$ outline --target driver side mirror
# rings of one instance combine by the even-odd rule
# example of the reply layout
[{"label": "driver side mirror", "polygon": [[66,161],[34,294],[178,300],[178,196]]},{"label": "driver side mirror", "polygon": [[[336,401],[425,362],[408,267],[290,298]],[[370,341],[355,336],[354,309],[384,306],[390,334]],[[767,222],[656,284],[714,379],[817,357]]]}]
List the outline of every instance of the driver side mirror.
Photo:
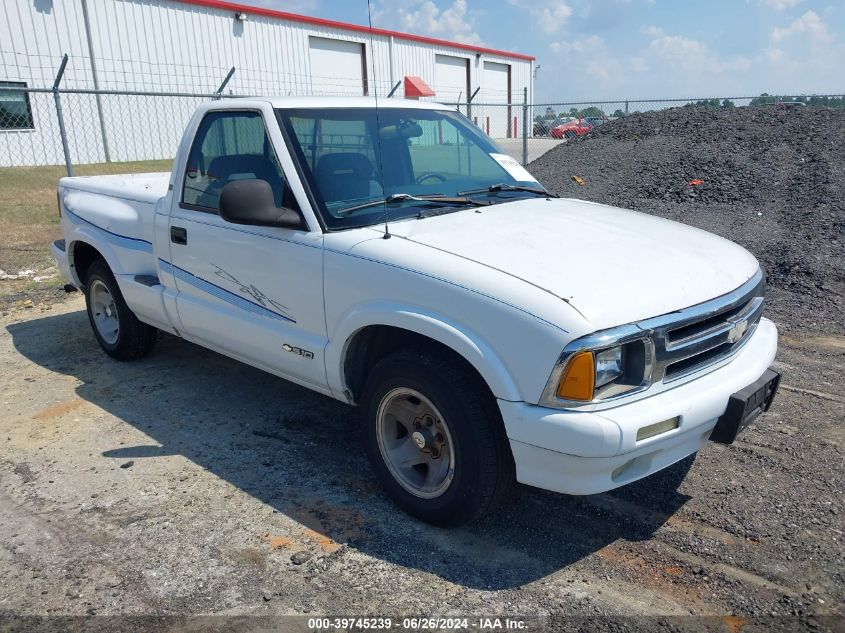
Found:
[{"label": "driver side mirror", "polygon": [[274,194],[272,188],[268,182],[258,179],[244,179],[230,182],[225,185],[221,192],[219,200],[219,214],[224,220],[236,224],[280,227],[284,228],[299,229],[306,228],[302,216],[295,210],[284,207],[280,208],[276,206]]}]

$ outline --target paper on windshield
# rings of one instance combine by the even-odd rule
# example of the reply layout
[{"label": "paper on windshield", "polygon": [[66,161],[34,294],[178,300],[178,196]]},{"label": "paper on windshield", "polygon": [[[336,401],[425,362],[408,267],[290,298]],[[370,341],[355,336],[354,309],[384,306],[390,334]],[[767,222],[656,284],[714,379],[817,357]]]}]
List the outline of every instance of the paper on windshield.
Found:
[{"label": "paper on windshield", "polygon": [[523,182],[525,181],[536,182],[538,181],[517,161],[510,156],[504,154],[490,153],[490,156],[512,176],[515,180]]}]

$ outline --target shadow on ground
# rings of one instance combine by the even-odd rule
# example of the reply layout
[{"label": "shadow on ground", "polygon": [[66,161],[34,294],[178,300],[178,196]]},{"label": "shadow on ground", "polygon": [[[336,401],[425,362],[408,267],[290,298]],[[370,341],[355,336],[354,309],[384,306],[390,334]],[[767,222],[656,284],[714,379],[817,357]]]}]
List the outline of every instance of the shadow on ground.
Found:
[{"label": "shadow on ground", "polygon": [[117,446],[103,454],[118,461],[152,459],[177,453],[319,534],[393,564],[422,570],[471,588],[502,589],[518,587],[562,569],[617,540],[645,540],[689,498],[661,485],[661,478],[652,478],[633,489],[639,507],[649,509],[632,517],[606,513],[588,498],[568,497],[521,487],[512,504],[497,514],[467,528],[449,531],[432,528],[406,516],[383,497],[366,461],[355,409],[174,337],[163,336],[151,357],[135,363],[120,363],[107,358],[96,345],[83,311],[32,319],[7,326],[17,350],[34,363],[80,380],[76,394],[152,437],[159,445]]}]

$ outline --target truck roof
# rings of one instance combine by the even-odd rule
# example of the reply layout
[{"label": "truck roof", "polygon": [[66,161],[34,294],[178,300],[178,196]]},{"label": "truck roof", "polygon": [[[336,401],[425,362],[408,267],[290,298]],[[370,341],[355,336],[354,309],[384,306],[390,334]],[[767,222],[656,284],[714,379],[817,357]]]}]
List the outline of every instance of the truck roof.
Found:
[{"label": "truck roof", "polygon": [[456,106],[440,104],[436,102],[420,101],[410,99],[381,97],[377,99],[372,97],[322,96],[285,96],[287,97],[227,98],[215,102],[216,106],[234,103],[253,102],[269,103],[275,108],[372,108],[377,106],[381,108],[407,108],[431,110],[453,110]]}]

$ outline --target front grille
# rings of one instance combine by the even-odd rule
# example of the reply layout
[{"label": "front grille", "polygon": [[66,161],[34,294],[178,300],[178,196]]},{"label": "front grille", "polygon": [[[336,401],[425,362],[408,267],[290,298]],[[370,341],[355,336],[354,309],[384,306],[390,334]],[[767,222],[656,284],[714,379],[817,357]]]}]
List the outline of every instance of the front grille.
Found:
[{"label": "front grille", "polygon": [[644,329],[650,329],[654,347],[652,382],[670,382],[718,362],[734,353],[750,338],[761,318],[763,305],[764,281],[762,271],[758,271],[757,275],[737,290],[722,297],[670,314],[655,318],[639,324]]},{"label": "front grille", "polygon": [[606,390],[593,400],[592,404],[604,404],[616,399],[647,391],[655,384],[668,384],[686,377],[694,379],[694,373],[732,357],[752,336],[761,320],[765,282],[763,272],[759,267],[755,274],[737,289],[715,299],[657,317],[596,332],[570,342],[563,351],[549,378],[541,398],[542,403],[561,408],[584,403],[562,400],[555,395],[564,368],[575,353],[585,350],[600,350],[636,342],[645,361],[642,382],[637,386],[633,381],[624,384],[628,389]]},{"label": "front grille", "polygon": [[705,367],[710,364],[729,354],[733,348],[733,344],[727,343],[722,343],[713,348],[704,352],[667,365],[664,372],[664,383],[692,372],[699,368]]},{"label": "front grille", "polygon": [[744,304],[733,309],[699,321],[677,328],[667,330],[667,341],[669,345],[674,345],[703,336],[712,330],[720,327],[732,318],[739,314],[746,308]]}]

